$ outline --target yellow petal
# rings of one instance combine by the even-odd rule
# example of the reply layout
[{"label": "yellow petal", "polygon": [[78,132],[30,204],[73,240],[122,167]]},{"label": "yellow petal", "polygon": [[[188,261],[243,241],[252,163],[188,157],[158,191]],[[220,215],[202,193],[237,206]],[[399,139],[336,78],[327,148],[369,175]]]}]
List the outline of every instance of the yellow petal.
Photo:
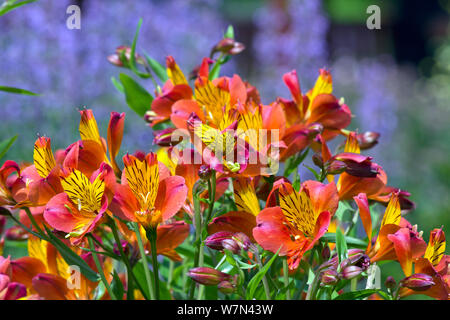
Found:
[{"label": "yellow petal", "polygon": [[210,80],[204,80],[205,82],[195,87],[195,98],[199,105],[203,109],[208,120],[215,124],[217,127],[224,114],[224,109],[230,102],[230,95],[228,92],[214,86]]},{"label": "yellow petal", "polygon": [[438,265],[445,252],[446,244],[445,236],[442,230],[443,229],[436,229],[431,232],[430,239],[425,253],[424,258],[428,259],[433,265],[434,266]]},{"label": "yellow petal", "polygon": [[101,202],[105,188],[105,184],[103,180],[102,181],[99,174],[92,184],[87,177],[81,172],[75,169],[66,177],[61,179],[61,184],[65,192],[73,203],[77,207],[80,212],[84,212],[93,213],[101,208]]},{"label": "yellow petal", "polygon": [[260,213],[261,209],[260,208],[259,202],[256,195],[254,187],[250,179],[240,178],[233,179],[234,197],[235,201],[238,211],[243,211],[251,213],[256,216]]},{"label": "yellow petal", "polygon": [[397,194],[396,193],[392,193],[390,200],[384,214],[383,219],[381,225],[381,227],[387,224],[392,224],[399,225],[401,218],[401,211],[399,199]]},{"label": "yellow petal", "polygon": [[347,152],[360,154],[360,147],[356,137],[356,133],[351,131],[347,138],[344,151]]},{"label": "yellow petal", "polygon": [[46,178],[54,167],[57,166],[51,149],[50,138],[41,137],[36,140],[34,147],[34,151],[33,158],[35,167],[38,173],[42,178]]},{"label": "yellow petal", "polygon": [[139,203],[142,211],[152,210],[158,192],[159,178],[159,173],[157,157],[155,154],[149,153],[143,161],[131,155],[127,155],[124,157],[125,173],[128,184]]},{"label": "yellow petal", "polygon": [[311,237],[314,233],[315,223],[316,218],[311,201],[307,194],[302,190],[299,194],[294,190],[290,184],[284,184],[280,187],[279,192],[280,206],[284,215],[293,226],[306,235]]}]

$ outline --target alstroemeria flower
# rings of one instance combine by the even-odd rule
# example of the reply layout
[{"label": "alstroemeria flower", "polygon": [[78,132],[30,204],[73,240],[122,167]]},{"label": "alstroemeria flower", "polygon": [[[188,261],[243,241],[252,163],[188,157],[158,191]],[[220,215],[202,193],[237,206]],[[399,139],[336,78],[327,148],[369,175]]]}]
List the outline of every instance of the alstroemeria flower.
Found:
[{"label": "alstroemeria flower", "polygon": [[21,176],[21,172],[20,168],[16,162],[9,160],[7,160],[0,169],[0,206],[19,206],[26,201],[26,194],[24,195],[22,191],[26,188],[26,183]]},{"label": "alstroemeria flower", "polygon": [[120,114],[112,111],[108,127],[107,140],[100,136],[98,126],[91,109],[80,110],[81,118],[79,126],[80,140],[70,145],[65,152],[63,164],[64,168],[76,169],[89,176],[100,167],[101,163],[104,162],[112,167],[116,175],[120,175],[120,170],[117,165],[115,158],[119,151],[122,140],[124,124],[125,113]]},{"label": "alstroemeria flower", "polygon": [[47,137],[39,137],[34,144],[33,160],[34,164],[25,168],[22,173],[22,176],[26,182],[28,190],[28,201],[30,206],[43,206],[55,195],[63,191],[60,181],[59,172],[60,174],[61,166],[56,161],[51,148],[51,139]]},{"label": "alstroemeria flower", "polygon": [[411,226],[407,220],[401,217],[401,211],[398,194],[393,192],[388,205],[383,216],[379,232],[377,237],[375,243],[372,243],[372,223],[367,196],[362,193],[353,198],[358,206],[362,223],[368,237],[369,241],[366,251],[372,262],[387,260],[394,260],[399,261],[406,274],[411,272],[412,259],[422,256],[425,251],[426,244],[417,230],[417,226]]},{"label": "alstroemeria flower", "polygon": [[281,248],[279,255],[288,257],[288,263],[291,270],[296,269],[305,252],[311,249],[315,244],[326,232],[330,223],[332,216],[337,209],[338,204],[338,200],[336,187],[333,183],[325,185],[315,181],[306,181],[302,186],[300,192],[296,192],[290,184],[286,183],[282,183],[279,187],[279,206],[266,208],[259,213],[257,217],[257,226],[253,231],[253,235],[257,242],[266,250],[274,252]]},{"label": "alstroemeria flower", "polygon": [[135,156],[127,154],[122,158],[125,166],[122,177],[122,185],[117,185],[111,208],[112,212],[123,219],[137,222],[146,228],[151,227],[155,227],[162,222],[167,220],[174,216],[181,208],[186,200],[188,190],[185,184],[184,178],[177,176],[171,176],[168,170],[162,163],[158,163],[156,154],[150,153],[144,157],[140,156]]},{"label": "alstroemeria flower", "polygon": [[370,198],[379,192],[387,184],[387,176],[382,167],[375,163],[371,162],[372,157],[367,157],[360,155],[360,148],[355,134],[351,133],[347,138],[344,153],[339,154],[329,160],[330,163],[334,159],[344,162],[349,168],[347,168],[348,172],[342,172],[336,184],[338,189],[340,200],[349,200],[361,193],[365,193],[369,199]]},{"label": "alstroemeria flower", "polygon": [[[449,271],[450,257],[445,255],[445,235],[442,229],[435,229],[430,232],[430,238],[425,252],[423,256],[415,259],[413,259],[415,273],[424,274],[432,278],[432,285],[422,290],[418,290],[410,289],[405,287],[401,288],[399,293],[402,298],[413,294],[423,294],[437,299],[444,300],[450,299],[450,280]],[[412,266],[404,272],[407,277],[411,275]],[[406,247],[405,254],[412,255],[408,253]]]},{"label": "alstroemeria flower", "polygon": [[[348,126],[351,121],[351,111],[345,104],[341,102],[332,95],[332,78],[330,73],[324,69],[320,69],[318,78],[313,88],[305,95],[302,94],[299,81],[295,70],[283,75],[283,80],[289,89],[293,100],[288,100],[279,98],[276,103],[282,106],[287,120],[287,128],[286,133],[282,138],[288,147],[281,155],[282,160],[283,160],[307,147],[314,137],[321,132],[325,140],[329,140],[339,134],[340,130]],[[316,130],[317,126],[320,126],[320,130]]]},{"label": "alstroemeria flower", "polygon": [[61,177],[61,182],[64,192],[56,195],[47,203],[44,213],[44,218],[49,225],[58,230],[68,233],[73,244],[79,243],[82,239],[84,235],[92,231],[102,218],[108,207],[108,198],[105,192],[107,184],[112,188],[110,181],[114,179],[111,168],[105,164],[100,169],[93,173],[90,179],[80,171],[72,168],[66,175]]}]

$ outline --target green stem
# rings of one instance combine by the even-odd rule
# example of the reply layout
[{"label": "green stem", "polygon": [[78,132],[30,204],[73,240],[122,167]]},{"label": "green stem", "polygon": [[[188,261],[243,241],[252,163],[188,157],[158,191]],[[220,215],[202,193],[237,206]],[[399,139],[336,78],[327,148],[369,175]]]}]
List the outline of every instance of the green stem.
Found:
[{"label": "green stem", "polygon": [[[194,243],[195,247],[194,262],[193,267],[199,266],[198,265],[199,261],[201,241],[202,223],[202,219],[200,207],[200,202],[198,196],[198,194],[194,194],[193,200],[194,202],[194,212],[195,234],[195,239]],[[195,281],[191,280],[191,283],[189,291],[189,300],[192,300],[194,298],[194,294],[196,285]]]},{"label": "green stem", "polygon": [[23,207],[23,208],[25,211],[32,224],[35,228],[38,233],[42,235],[46,235],[45,234],[41,228],[39,226],[33,216],[29,208],[27,207]]},{"label": "green stem", "polygon": [[[120,239],[114,219],[110,219],[109,224],[111,228],[114,238],[119,250],[121,258],[125,265],[127,270],[127,300],[134,300],[134,283],[139,284],[132,270],[132,266],[127,256],[123,250]],[[140,290],[144,297],[148,300],[146,293],[139,287]]]},{"label": "green stem", "polygon": [[146,232],[149,242],[150,240],[153,271],[154,280],[155,292],[155,299],[158,300],[160,299],[159,280],[158,262],[157,257],[157,249],[156,245],[157,237],[157,228],[155,227],[150,227]]},{"label": "green stem", "polygon": [[89,245],[92,251],[92,255],[96,266],[100,275],[102,281],[110,296],[112,300],[117,300],[116,296],[115,295],[111,289],[109,283],[108,283],[99,260],[97,253],[95,253],[95,247],[93,241],[91,237],[88,237]]},{"label": "green stem", "polygon": [[[271,297],[270,293],[270,290],[266,276],[267,275],[263,275],[262,281],[267,301],[268,299],[269,301]],[[260,257],[259,252],[255,252],[255,258],[259,267],[259,269],[260,271],[263,267]]]},{"label": "green stem", "polygon": [[150,271],[148,265],[147,259],[144,246],[143,247],[142,237],[141,237],[139,224],[135,222],[134,224],[134,228],[140,252],[144,269],[145,276],[147,285],[150,295],[151,300],[155,300],[155,294],[153,284],[152,286]]},{"label": "green stem", "polygon": [[291,300],[291,297],[289,287],[289,272],[288,268],[287,259],[283,259],[283,272],[284,284],[287,289],[286,294],[286,298],[287,300]]}]

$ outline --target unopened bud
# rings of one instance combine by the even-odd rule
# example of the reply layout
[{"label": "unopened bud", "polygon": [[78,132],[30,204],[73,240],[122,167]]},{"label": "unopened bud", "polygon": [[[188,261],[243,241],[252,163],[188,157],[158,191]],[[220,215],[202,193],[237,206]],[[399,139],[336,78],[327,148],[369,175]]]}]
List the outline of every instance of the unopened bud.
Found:
[{"label": "unopened bud", "polygon": [[357,266],[352,265],[354,266],[349,266],[342,269],[341,274],[342,278],[347,279],[347,280],[352,279],[360,275],[363,271],[363,269]]},{"label": "unopened bud", "polygon": [[330,253],[331,255],[330,249],[328,245],[326,245],[323,249],[321,253],[323,260],[328,260],[330,257]]},{"label": "unopened bud", "polygon": [[419,273],[417,273],[405,278],[400,282],[401,286],[406,287],[415,291],[424,291],[428,289],[434,285],[433,279],[430,275]]},{"label": "unopened bud", "polygon": [[216,285],[223,281],[225,281],[230,279],[230,275],[227,274],[212,268],[206,267],[198,267],[190,270],[188,270],[190,271],[186,274],[195,281],[201,284],[206,285]]},{"label": "unopened bud", "polygon": [[211,55],[211,56],[216,52],[221,52],[225,54],[231,55],[235,55],[238,54],[244,50],[245,48],[244,44],[238,42],[231,38],[225,38],[221,40],[212,48]]},{"label": "unopened bud", "polygon": [[23,241],[28,239],[28,232],[25,231],[22,227],[18,226],[13,226],[9,228],[6,231],[5,235],[7,240],[18,241]]},{"label": "unopened bud", "polygon": [[226,294],[230,294],[234,292],[235,290],[235,286],[229,281],[223,281],[218,284],[218,290],[223,293]]},{"label": "unopened bud", "polygon": [[326,169],[328,174],[330,174],[334,175],[339,174],[343,172],[347,169],[347,165],[343,162],[338,160],[334,160],[328,165]]},{"label": "unopened bud", "polygon": [[206,246],[212,249],[217,250],[223,250],[223,248],[222,241],[226,239],[231,239],[234,233],[233,232],[225,231],[221,231],[216,233],[215,233],[207,237],[204,242]]},{"label": "unopened bud", "polygon": [[241,250],[241,248],[237,242],[233,239],[226,239],[222,241],[223,248],[228,250],[235,254],[239,254]]},{"label": "unopened bud", "polygon": [[312,157],[313,163],[320,168],[323,168],[323,159],[321,155],[316,153]]},{"label": "unopened bud", "polygon": [[392,276],[388,276],[385,281],[385,284],[386,288],[393,290],[396,286],[397,284],[395,280]]},{"label": "unopened bud", "polygon": [[198,171],[199,178],[205,181],[207,181],[211,178],[212,174],[212,172],[211,168],[207,165],[201,165]]},{"label": "unopened bud", "polygon": [[339,276],[336,270],[331,268],[330,268],[321,273],[321,286],[328,285],[332,285],[336,284],[339,280]]},{"label": "unopened bud", "polygon": [[176,140],[172,140],[172,133],[176,130],[178,129],[174,128],[168,128],[161,130],[157,131],[153,131],[154,137],[153,143],[158,145],[162,147],[174,146],[180,143],[183,139],[180,135],[178,138],[180,139]]},{"label": "unopened bud", "polygon": [[257,248],[246,234],[242,232],[237,232],[239,233],[234,234],[232,238],[233,238],[240,247],[245,251],[257,252]]},{"label": "unopened bud", "polygon": [[27,291],[26,286],[20,283],[14,282],[8,283],[8,287],[5,295],[3,299],[6,300],[16,300],[20,298],[24,297],[27,295]]},{"label": "unopened bud", "polygon": [[[121,67],[129,68],[129,63],[131,55],[131,48],[127,46],[119,46],[118,48],[117,46],[115,53],[107,57],[107,60],[114,65]],[[142,65],[145,63],[143,58],[135,52],[135,58],[137,63]]]},{"label": "unopened bud", "polygon": [[2,233],[3,233],[5,225],[6,225],[6,217],[2,216],[0,216],[0,237]]},{"label": "unopened bud", "polygon": [[376,145],[380,136],[380,134],[376,132],[372,132],[368,131],[361,134],[356,135],[357,140],[361,150],[369,149]]}]

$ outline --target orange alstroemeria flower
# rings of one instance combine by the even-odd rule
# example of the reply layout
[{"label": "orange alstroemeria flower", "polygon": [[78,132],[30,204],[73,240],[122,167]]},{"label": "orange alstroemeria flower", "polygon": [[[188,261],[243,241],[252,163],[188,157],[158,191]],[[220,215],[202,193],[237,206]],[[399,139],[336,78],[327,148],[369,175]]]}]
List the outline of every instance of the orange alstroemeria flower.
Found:
[{"label": "orange alstroemeria flower", "polygon": [[279,255],[288,257],[288,265],[291,270],[296,269],[305,252],[311,249],[320,238],[324,235],[327,230],[333,215],[337,209],[338,205],[338,199],[336,187],[333,183],[326,185],[316,181],[307,181],[303,183],[300,192],[296,192],[289,183],[281,183],[278,188],[279,192],[279,206],[266,208],[259,213],[257,217],[257,226],[253,231],[253,235],[257,242],[266,250],[274,252],[280,249]]},{"label": "orange alstroemeria flower", "polygon": [[299,81],[295,70],[285,74],[283,80],[291,92],[292,100],[288,100],[280,98],[275,103],[281,105],[284,111],[287,120],[286,125],[286,131],[282,138],[288,148],[282,151],[281,157],[282,161],[307,147],[318,133],[322,132],[322,135],[325,140],[329,140],[338,135],[342,129],[348,126],[351,121],[351,112],[347,105],[341,102],[332,95],[332,78],[330,72],[323,69],[320,69],[318,78],[313,88],[304,95],[302,94]]},{"label": "orange alstroemeria flower", "polygon": [[112,168],[104,162],[99,170],[95,171],[90,178],[89,178],[80,171],[75,169],[67,170],[61,178],[61,182],[64,192],[58,194],[51,199],[47,204],[44,211],[44,219],[49,225],[58,230],[68,233],[73,244],[78,244],[86,234],[94,230],[95,226],[99,223],[107,209],[115,184],[115,177]]},{"label": "orange alstroemeria flower", "polygon": [[403,297],[415,294],[423,294],[436,299],[445,300],[450,300],[450,271],[449,267],[450,261],[450,256],[444,255],[445,251],[446,243],[445,235],[442,229],[435,229],[430,232],[429,242],[423,257],[413,259],[414,267],[404,273],[407,277],[411,275],[413,268],[415,274],[424,274],[430,276],[432,279],[432,285],[427,288],[416,290],[402,287],[399,292],[400,297]]},{"label": "orange alstroemeria flower", "polygon": [[188,190],[185,184],[184,178],[179,176],[171,176],[169,171],[163,164],[158,162],[156,154],[150,153],[145,156],[141,155],[134,156],[128,154],[123,157],[123,161],[125,166],[122,177],[122,183],[116,186],[115,194],[110,208],[113,213],[119,217],[126,220],[137,222],[145,228],[154,227],[174,216],[181,208],[186,200]]},{"label": "orange alstroemeria flower", "polygon": [[358,207],[362,223],[368,237],[369,241],[366,251],[372,262],[388,260],[394,260],[399,261],[405,273],[409,273],[412,266],[412,259],[422,256],[425,251],[426,245],[421,235],[417,230],[417,226],[412,226],[405,218],[401,217],[401,211],[399,199],[397,193],[393,193],[383,216],[379,232],[375,242],[372,241],[372,223],[368,201],[366,194],[362,193],[354,197]]}]

